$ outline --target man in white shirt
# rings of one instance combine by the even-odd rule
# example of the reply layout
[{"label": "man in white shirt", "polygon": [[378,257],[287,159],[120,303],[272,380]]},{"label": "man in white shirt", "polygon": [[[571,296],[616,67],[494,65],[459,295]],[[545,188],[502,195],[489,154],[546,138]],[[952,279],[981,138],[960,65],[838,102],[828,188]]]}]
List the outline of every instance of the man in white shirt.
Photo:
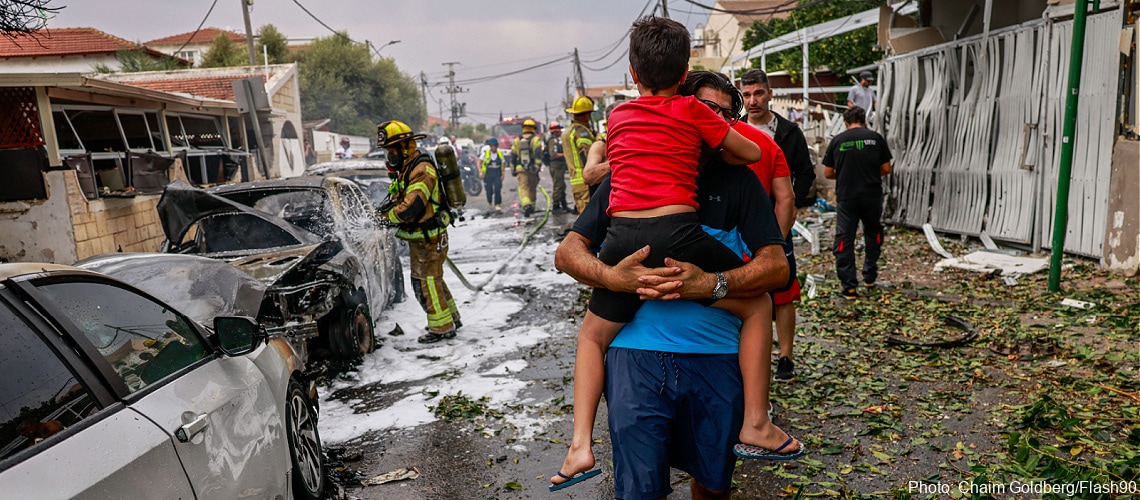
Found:
[{"label": "man in white shirt", "polygon": [[350,141],[348,137],[342,137],[340,141],[340,147],[335,151],[336,158],[341,159],[346,159],[353,158],[353,153],[350,146]]}]

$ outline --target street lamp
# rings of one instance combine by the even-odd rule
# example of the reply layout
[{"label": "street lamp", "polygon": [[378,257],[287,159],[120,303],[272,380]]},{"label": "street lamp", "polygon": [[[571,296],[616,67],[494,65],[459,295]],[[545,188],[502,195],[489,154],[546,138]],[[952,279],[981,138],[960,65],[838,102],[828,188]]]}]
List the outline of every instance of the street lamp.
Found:
[{"label": "street lamp", "polygon": [[377,48],[376,51],[378,52],[384,48],[388,46],[400,43],[400,40],[392,40]]}]

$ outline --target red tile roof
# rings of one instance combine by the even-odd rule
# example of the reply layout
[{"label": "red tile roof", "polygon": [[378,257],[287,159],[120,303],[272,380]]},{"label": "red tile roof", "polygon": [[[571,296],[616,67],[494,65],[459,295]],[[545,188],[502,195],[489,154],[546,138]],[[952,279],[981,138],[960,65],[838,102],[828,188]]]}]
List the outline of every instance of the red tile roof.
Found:
[{"label": "red tile roof", "polygon": [[145,45],[171,45],[189,43],[199,44],[212,42],[219,33],[224,33],[232,42],[246,42],[245,35],[231,31],[210,27],[201,29],[197,33],[189,32],[157,39],[146,42]]},{"label": "red tile roof", "polygon": [[139,44],[104,32],[94,28],[58,28],[44,30],[30,36],[12,38],[0,36],[0,57],[32,57],[114,53],[121,50],[130,50],[143,49],[155,55],[163,55],[158,52]]},{"label": "red tile roof", "polygon": [[209,77],[189,78],[146,81],[123,81],[128,85],[162,91],[186,93],[198,96],[231,101],[236,101],[231,81],[259,75],[252,74],[243,76],[236,75]]}]

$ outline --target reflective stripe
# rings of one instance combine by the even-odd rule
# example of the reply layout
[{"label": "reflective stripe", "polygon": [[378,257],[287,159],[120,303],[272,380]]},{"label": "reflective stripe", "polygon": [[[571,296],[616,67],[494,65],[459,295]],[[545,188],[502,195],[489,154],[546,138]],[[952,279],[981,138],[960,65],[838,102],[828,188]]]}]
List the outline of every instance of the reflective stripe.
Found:
[{"label": "reflective stripe", "polygon": [[441,303],[435,281],[437,279],[431,275],[426,278],[427,287],[429,291],[431,309],[435,310],[436,314],[428,314],[428,327],[437,327],[445,325],[452,322],[450,308],[444,308]]}]

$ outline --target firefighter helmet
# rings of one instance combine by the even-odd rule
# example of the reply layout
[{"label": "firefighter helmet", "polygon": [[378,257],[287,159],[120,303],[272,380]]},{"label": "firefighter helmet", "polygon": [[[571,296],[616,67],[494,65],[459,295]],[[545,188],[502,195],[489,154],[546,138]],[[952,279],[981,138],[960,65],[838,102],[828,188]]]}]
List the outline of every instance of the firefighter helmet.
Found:
[{"label": "firefighter helmet", "polygon": [[592,112],[595,106],[594,101],[590,98],[586,96],[578,96],[573,102],[571,107],[566,109],[566,112],[574,115],[582,113]]},{"label": "firefighter helmet", "polygon": [[550,131],[562,130],[562,125],[557,121],[552,121],[549,126]]},{"label": "firefighter helmet", "polygon": [[522,128],[525,132],[528,128],[533,132],[536,128],[537,124],[533,119],[529,119],[524,120],[522,124]]},{"label": "firefighter helmet", "polygon": [[426,136],[422,134],[414,134],[409,126],[403,122],[396,120],[392,120],[380,124],[377,129],[377,141],[380,147],[390,147],[405,141],[418,140]]}]

